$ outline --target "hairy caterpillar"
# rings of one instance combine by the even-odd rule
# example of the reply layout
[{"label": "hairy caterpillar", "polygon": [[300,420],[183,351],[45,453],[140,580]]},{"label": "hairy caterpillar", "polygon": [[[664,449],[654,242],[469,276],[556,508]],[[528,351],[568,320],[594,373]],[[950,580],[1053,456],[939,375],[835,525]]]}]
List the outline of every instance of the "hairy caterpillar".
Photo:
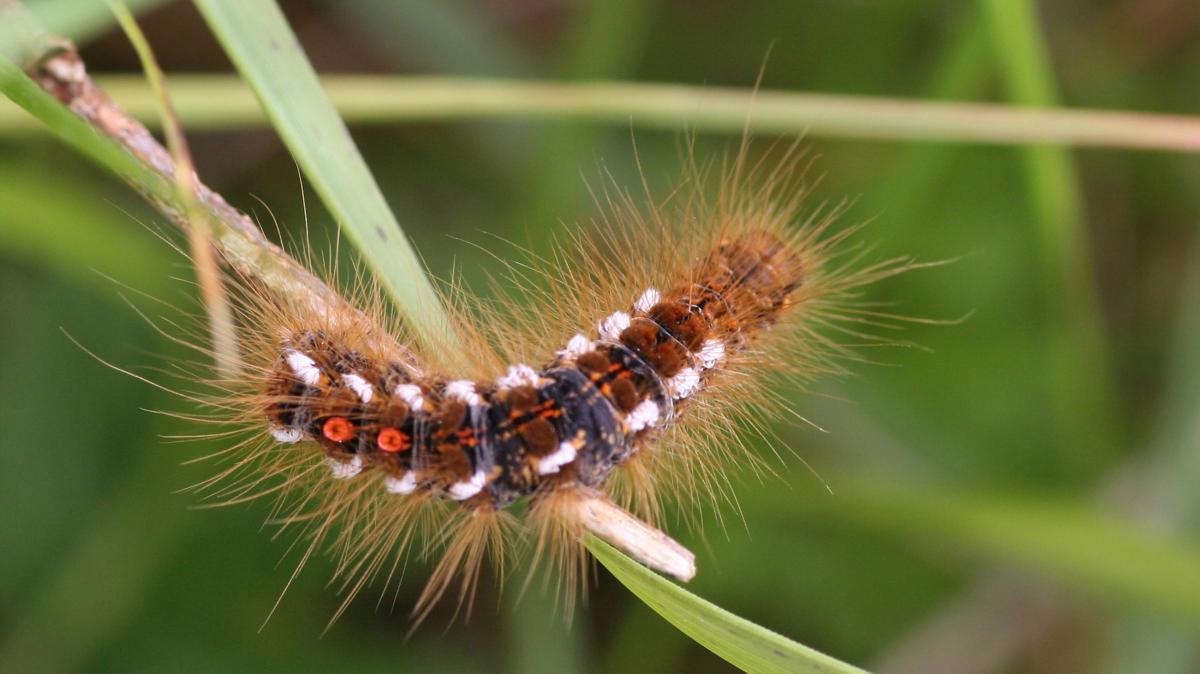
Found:
[{"label": "hairy caterpillar", "polygon": [[[664,500],[703,502],[729,496],[730,464],[763,465],[739,440],[739,430],[788,405],[773,398],[769,383],[781,375],[802,379],[839,369],[839,358],[850,354],[835,338],[838,333],[859,336],[858,326],[887,319],[856,296],[860,286],[912,266],[903,259],[863,266],[843,241],[854,229],[828,232],[834,214],[817,211],[802,219],[795,146],[777,163],[753,163],[745,140],[709,198],[704,172],[694,167],[670,200],[640,208],[624,191],[610,192],[596,234],[573,237],[574,249],[528,265],[544,278],[525,283],[531,301],[483,305],[454,294],[462,342],[416,348],[368,278],[349,290],[345,299],[272,244],[250,222],[201,185],[184,180],[179,189],[223,214],[228,241],[220,243],[235,301],[236,351],[247,355],[190,376],[210,390],[183,394],[203,411],[180,416],[241,427],[214,437],[242,437],[216,457],[229,465],[201,486],[225,503],[278,495],[277,523],[302,529],[309,545],[303,559],[326,543],[336,553],[347,603],[373,578],[395,579],[411,547],[438,561],[414,612],[422,619],[461,572],[460,605],[470,603],[484,557],[525,541],[508,507],[524,500],[535,560],[544,560],[570,598],[584,570],[583,533],[594,532],[653,568],[687,581],[695,572],[694,555],[657,529]],[[149,165],[191,175],[185,151],[170,157],[139,124],[127,120],[78,68],[42,68],[43,86],[68,102],[98,128],[110,130]],[[165,204],[165,212],[190,231],[204,226]],[[247,252],[275,259],[269,273],[247,262]],[[69,52],[51,58],[80,64]],[[206,357],[222,354],[194,344]]]},{"label": "hairy caterpillar", "polygon": [[[860,286],[911,266],[901,258],[863,266],[861,251],[844,243],[854,228],[830,232],[836,209],[802,215],[798,157],[793,146],[780,161],[751,163],[746,145],[720,174],[714,198],[702,171],[694,167],[671,199],[645,208],[619,189],[609,193],[593,235],[577,235],[552,260],[535,260],[537,278],[524,278],[528,296],[486,305],[450,296],[466,348],[418,349],[367,278],[358,280],[343,307],[279,292],[244,274],[230,273],[246,370],[237,377],[197,374],[214,390],[191,395],[207,409],[200,420],[237,424],[242,437],[216,458],[227,465],[202,487],[223,503],[277,496],[275,520],[285,528],[299,528],[309,554],[326,545],[334,551],[346,605],[369,581],[396,579],[411,551],[438,561],[413,613],[422,619],[460,574],[459,602],[469,608],[485,556],[502,565],[506,549],[533,550],[535,569],[560,586],[570,604],[587,567],[581,539],[589,531],[614,543],[651,567],[686,581],[696,572],[692,554],[654,527],[661,523],[664,501],[715,505],[730,495],[729,468],[740,463],[756,470],[766,464],[738,438],[745,429],[764,434],[757,422],[791,405],[772,397],[771,382],[840,371],[840,360],[851,353],[834,338],[839,333],[860,336],[856,326],[883,318],[856,298]],[[524,519],[509,513],[515,503]]]}]

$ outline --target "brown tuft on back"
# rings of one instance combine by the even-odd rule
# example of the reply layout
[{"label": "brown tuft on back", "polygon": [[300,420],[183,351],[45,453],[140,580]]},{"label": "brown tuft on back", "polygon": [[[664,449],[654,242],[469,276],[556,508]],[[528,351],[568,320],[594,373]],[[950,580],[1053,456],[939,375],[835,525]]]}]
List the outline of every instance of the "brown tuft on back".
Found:
[{"label": "brown tuft on back", "polygon": [[802,285],[804,278],[804,266],[799,254],[776,235],[764,230],[756,230],[723,241],[705,257],[695,269],[692,285],[676,290],[685,303],[702,308],[714,331],[739,341],[750,335],[744,333],[766,328],[775,323],[790,303],[792,293]]}]

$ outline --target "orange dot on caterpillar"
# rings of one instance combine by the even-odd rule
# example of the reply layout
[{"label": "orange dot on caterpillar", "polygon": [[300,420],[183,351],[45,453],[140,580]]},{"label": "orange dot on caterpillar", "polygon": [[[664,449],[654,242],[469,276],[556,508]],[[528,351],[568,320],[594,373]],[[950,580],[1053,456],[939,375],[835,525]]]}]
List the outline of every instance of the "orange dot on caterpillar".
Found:
[{"label": "orange dot on caterpillar", "polygon": [[377,443],[381,451],[392,453],[404,451],[410,448],[411,444],[407,435],[396,428],[389,427],[382,430],[377,437]]},{"label": "orange dot on caterpillar", "polygon": [[347,419],[343,417],[331,417],[323,424],[322,431],[324,437],[331,441],[340,443],[349,441],[355,436],[355,429],[352,423]]}]

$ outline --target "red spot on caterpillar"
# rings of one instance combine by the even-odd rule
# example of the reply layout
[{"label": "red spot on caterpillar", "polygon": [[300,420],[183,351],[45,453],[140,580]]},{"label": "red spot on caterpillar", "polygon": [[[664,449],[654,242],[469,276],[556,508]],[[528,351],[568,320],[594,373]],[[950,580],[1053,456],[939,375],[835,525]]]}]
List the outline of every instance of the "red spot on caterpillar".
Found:
[{"label": "red spot on caterpillar", "polygon": [[405,451],[411,448],[408,436],[396,428],[385,428],[378,434],[377,443],[380,449],[385,452],[396,452]]},{"label": "red spot on caterpillar", "polygon": [[350,421],[343,417],[330,417],[324,424],[322,430],[324,437],[331,441],[340,443],[350,441],[355,435],[355,430],[353,425]]}]

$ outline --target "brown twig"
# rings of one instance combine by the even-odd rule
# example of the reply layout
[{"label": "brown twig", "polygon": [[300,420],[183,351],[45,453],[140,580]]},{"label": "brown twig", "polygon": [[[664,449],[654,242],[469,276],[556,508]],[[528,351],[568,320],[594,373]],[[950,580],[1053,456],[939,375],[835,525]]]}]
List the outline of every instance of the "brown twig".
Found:
[{"label": "brown twig", "polygon": [[[280,296],[307,301],[315,311],[332,321],[342,317],[362,318],[362,326],[371,324],[339,294],[268,239],[252,220],[195,177],[191,182],[195,190],[195,203],[207,213],[212,227],[212,239],[225,264],[241,277],[256,280]],[[37,83],[100,133],[114,140],[142,164],[174,182],[174,161],[168,150],[139,122],[128,115],[88,75],[84,62],[72,44],[64,39],[45,36],[39,53],[26,70]],[[181,205],[140,189],[149,202],[185,232],[190,230],[189,221]],[[387,341],[415,367],[416,356],[380,329],[378,338]]]}]

